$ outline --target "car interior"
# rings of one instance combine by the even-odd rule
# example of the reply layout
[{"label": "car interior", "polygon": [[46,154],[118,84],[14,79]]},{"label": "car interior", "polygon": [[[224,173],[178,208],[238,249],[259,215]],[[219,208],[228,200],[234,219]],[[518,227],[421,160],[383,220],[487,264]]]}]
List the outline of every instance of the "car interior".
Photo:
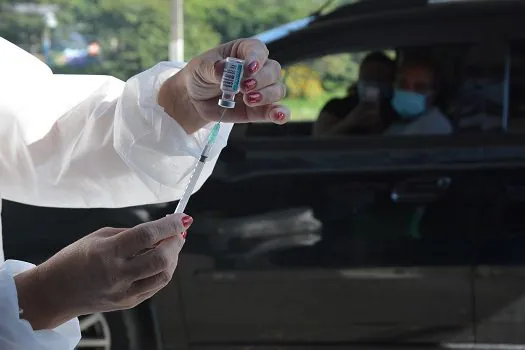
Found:
[{"label": "car interior", "polygon": [[[441,87],[437,104],[441,111],[447,116],[454,126],[454,135],[470,133],[521,133],[525,131],[525,106],[522,97],[524,92],[525,45],[520,41],[509,44],[495,41],[478,44],[458,45],[437,45],[430,47],[414,47],[384,48],[395,52],[396,65],[407,57],[416,57],[421,56],[430,57],[436,66],[441,80]],[[289,124],[282,126],[267,124],[236,125],[232,133],[232,139],[277,137],[311,137],[314,120],[306,120],[296,114]],[[466,96],[463,89],[465,82],[475,80],[476,84]],[[300,63],[315,64],[315,58]],[[364,56],[364,52],[354,53]]]}]

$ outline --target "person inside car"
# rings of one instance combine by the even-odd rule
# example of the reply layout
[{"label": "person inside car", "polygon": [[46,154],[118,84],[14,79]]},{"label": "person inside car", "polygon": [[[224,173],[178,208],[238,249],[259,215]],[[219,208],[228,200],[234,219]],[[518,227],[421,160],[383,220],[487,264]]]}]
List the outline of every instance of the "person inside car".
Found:
[{"label": "person inside car", "polygon": [[367,55],[362,62],[359,73],[358,82],[350,88],[346,97],[329,101],[323,108],[314,126],[314,136],[326,136],[349,135],[379,133],[388,125],[387,116],[391,115],[389,102],[392,95],[392,86],[395,75],[395,62],[381,52],[374,52]]},{"label": "person inside car", "polygon": [[497,131],[502,129],[502,116],[504,96],[504,83],[505,63],[508,47],[505,43],[479,43],[470,47],[464,60],[463,75],[458,92],[451,111],[457,123],[458,131],[463,132]]},{"label": "person inside car", "polygon": [[398,71],[394,88],[391,104],[396,114],[395,119],[383,134],[390,135],[450,134],[453,130],[452,124],[449,120],[440,110],[435,104],[436,99],[439,89],[439,85],[437,73],[435,67],[429,59],[413,58],[403,62]]}]

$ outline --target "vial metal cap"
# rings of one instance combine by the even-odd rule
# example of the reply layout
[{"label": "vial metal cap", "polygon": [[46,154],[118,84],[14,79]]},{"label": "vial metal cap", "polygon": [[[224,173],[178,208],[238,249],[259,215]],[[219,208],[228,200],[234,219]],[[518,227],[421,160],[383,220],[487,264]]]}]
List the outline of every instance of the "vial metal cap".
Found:
[{"label": "vial metal cap", "polygon": [[230,109],[235,107],[235,103],[234,101],[226,100],[221,98],[218,102],[218,105],[224,108],[230,108]]}]

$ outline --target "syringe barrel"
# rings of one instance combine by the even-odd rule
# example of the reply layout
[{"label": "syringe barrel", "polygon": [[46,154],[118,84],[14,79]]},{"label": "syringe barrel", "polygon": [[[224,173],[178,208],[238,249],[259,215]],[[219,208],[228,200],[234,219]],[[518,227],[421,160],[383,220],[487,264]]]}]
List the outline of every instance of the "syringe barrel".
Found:
[{"label": "syringe barrel", "polygon": [[174,213],[183,213],[186,208],[188,202],[195,189],[198,180],[203,170],[205,163],[201,158],[197,163],[192,174],[190,178],[187,186],[184,191],[182,198],[179,201]]},{"label": "syringe barrel", "polygon": [[[197,161],[191,176],[190,177],[188,184],[185,189],[182,197],[179,201],[174,213],[183,213],[186,208],[188,202],[195,189],[198,180],[203,170],[205,164],[209,155],[214,142],[217,135],[212,135],[213,137],[209,139],[202,152],[198,161]],[[212,132],[218,133],[221,124],[217,124],[212,131]]]}]

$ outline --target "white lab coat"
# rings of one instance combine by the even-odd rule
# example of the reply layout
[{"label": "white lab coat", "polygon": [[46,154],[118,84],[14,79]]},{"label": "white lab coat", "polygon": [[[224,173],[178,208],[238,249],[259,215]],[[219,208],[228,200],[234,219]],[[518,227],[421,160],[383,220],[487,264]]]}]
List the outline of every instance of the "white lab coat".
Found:
[{"label": "white lab coat", "polygon": [[[163,81],[181,69],[182,63],[163,62],[125,82],[109,76],[56,75],[41,61],[0,37],[0,197],[32,205],[75,208],[102,207],[119,207],[171,201],[180,198],[191,172],[195,159],[204,145],[210,127],[206,127],[192,135],[188,135],[156,102],[157,93]],[[13,276],[34,266],[20,261],[4,261],[0,228],[0,349],[44,349],[61,350],[74,348],[80,339],[79,322],[76,318],[53,330],[33,331],[29,323],[18,318],[19,309]],[[220,152],[225,145],[233,124],[224,124],[196,188],[199,189],[212,172]]]}]

